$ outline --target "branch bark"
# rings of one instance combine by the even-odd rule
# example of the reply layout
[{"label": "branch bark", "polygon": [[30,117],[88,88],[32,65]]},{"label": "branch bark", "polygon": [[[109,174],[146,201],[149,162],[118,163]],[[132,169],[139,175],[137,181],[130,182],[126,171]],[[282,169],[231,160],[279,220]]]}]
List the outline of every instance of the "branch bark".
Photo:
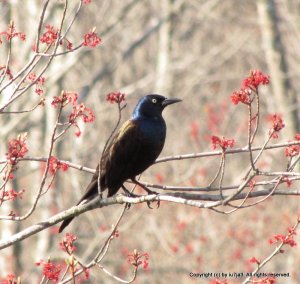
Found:
[{"label": "branch bark", "polygon": [[[94,209],[117,204],[136,204],[155,201],[164,201],[178,203],[200,208],[213,208],[217,206],[221,206],[223,203],[223,199],[218,195],[209,195],[205,194],[201,195],[197,194],[179,193],[168,193],[170,194],[154,195],[149,195],[132,198],[122,195],[118,195],[108,198],[102,198],[98,197],[86,204],[75,206],[69,209],[59,213],[53,216],[47,220],[36,224],[29,227],[20,232],[0,241],[0,250],[9,247],[17,242],[21,241],[60,222],[69,217],[73,216],[77,216],[83,213]],[[272,195],[293,195],[300,196],[300,190],[277,190],[272,193]],[[252,198],[262,196],[267,196],[273,189],[267,189],[253,192],[248,195],[248,198]],[[241,193],[231,198],[231,201],[235,200],[244,199],[247,193]],[[232,196],[224,196],[225,200]],[[212,201],[210,202],[202,202],[204,201]]]}]

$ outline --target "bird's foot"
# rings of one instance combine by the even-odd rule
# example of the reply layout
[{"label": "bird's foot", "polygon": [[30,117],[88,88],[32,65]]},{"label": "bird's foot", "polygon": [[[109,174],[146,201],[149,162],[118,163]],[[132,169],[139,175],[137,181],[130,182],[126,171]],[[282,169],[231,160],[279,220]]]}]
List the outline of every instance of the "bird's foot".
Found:
[{"label": "bird's foot", "polygon": [[154,192],[156,191],[151,190],[146,186],[138,181],[134,178],[135,179],[132,179],[133,182],[138,185],[146,191],[149,195],[152,194],[158,195],[160,193]]},{"label": "bird's foot", "polygon": [[[138,181],[134,178],[131,180],[136,184],[138,185],[145,190],[148,194],[149,195],[158,195],[160,194],[156,192],[152,190],[151,190],[146,186]],[[147,205],[149,209],[155,209],[150,206],[151,202],[156,202],[154,201],[147,201]],[[157,210],[160,206],[160,200],[157,200]]]},{"label": "bird's foot", "polygon": [[154,201],[147,201],[147,205],[149,209],[153,209],[155,208],[151,207],[151,204],[150,206],[151,202],[157,202],[157,207],[156,208],[157,210],[160,206],[160,200],[156,200]]},{"label": "bird's foot", "polygon": [[[141,184],[139,184],[148,194],[149,195],[154,195],[158,196],[159,194],[158,192],[151,190],[145,186]],[[154,208],[150,206],[151,202],[157,202],[157,206],[156,208],[157,210],[160,206],[160,200],[156,200],[158,201],[147,201],[147,205],[149,209],[154,209]]]},{"label": "bird's foot", "polygon": [[159,195],[159,193],[155,191],[151,190],[145,186],[145,187],[142,188],[148,193],[148,195],[154,194],[155,195]]},{"label": "bird's foot", "polygon": [[[156,208],[157,210],[160,206],[160,200],[155,200],[151,201],[147,201],[147,205],[149,209],[154,209],[154,208],[150,206],[151,202],[157,202],[157,206]],[[160,194],[154,191],[150,190],[147,188],[149,191],[145,190],[148,192],[148,195],[154,195],[158,196]]]},{"label": "bird's foot", "polygon": [[[129,191],[123,184],[122,187],[122,188],[125,194],[125,196],[131,197],[135,198],[133,197],[140,197],[139,195],[135,194],[134,193]],[[126,203],[126,208],[128,211],[131,207],[131,203]]]},{"label": "bird's foot", "polygon": [[135,194],[134,193],[129,191],[125,186],[122,186],[122,188],[126,196],[131,197],[141,197],[139,195]]}]

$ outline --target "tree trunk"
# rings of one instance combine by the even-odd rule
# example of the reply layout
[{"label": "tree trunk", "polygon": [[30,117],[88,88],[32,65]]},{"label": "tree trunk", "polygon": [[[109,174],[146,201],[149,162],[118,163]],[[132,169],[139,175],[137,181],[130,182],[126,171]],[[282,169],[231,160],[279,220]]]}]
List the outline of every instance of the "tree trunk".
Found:
[{"label": "tree trunk", "polygon": [[156,92],[157,92],[167,97],[169,96],[170,89],[172,84],[172,77],[170,69],[171,44],[172,38],[172,23],[170,15],[172,10],[173,0],[161,0],[161,6],[162,16],[165,18],[169,18],[160,28],[159,32],[158,55],[157,59],[156,86]]},{"label": "tree trunk", "polygon": [[278,16],[277,18],[276,4],[274,0],[259,0],[257,3],[258,14],[260,19],[261,30],[263,46],[265,51],[266,59],[271,79],[272,91],[275,98],[275,107],[279,113],[283,115],[286,127],[285,131],[289,138],[291,139],[299,129],[299,124],[296,94],[291,85],[291,83],[287,75],[288,73],[288,67],[285,50],[282,42],[282,38],[278,27],[279,21]]}]

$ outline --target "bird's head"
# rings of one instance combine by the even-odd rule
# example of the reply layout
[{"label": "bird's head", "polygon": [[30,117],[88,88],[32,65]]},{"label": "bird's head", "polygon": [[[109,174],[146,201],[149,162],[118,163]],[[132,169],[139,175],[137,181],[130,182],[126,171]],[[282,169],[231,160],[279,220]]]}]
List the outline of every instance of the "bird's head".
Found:
[{"label": "bird's head", "polygon": [[182,101],[179,99],[170,99],[166,98],[163,96],[155,94],[151,94],[145,96],[140,99],[138,103],[133,112],[132,117],[133,119],[141,117],[154,117],[161,116],[164,109],[166,106]]}]

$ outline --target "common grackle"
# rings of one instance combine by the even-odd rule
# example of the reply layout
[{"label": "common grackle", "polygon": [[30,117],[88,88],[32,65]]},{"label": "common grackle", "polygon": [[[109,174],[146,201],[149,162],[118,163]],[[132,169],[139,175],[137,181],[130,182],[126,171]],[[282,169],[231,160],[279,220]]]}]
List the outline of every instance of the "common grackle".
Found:
[{"label": "common grackle", "polygon": [[[101,192],[108,188],[108,197],[116,194],[120,187],[127,191],[123,184],[126,180],[130,179],[136,183],[138,183],[135,178],[153,164],[163,149],[166,135],[166,125],[162,116],[162,112],[166,106],[182,101],[178,99],[168,99],[160,95],[151,94],[141,98],[136,106],[130,119],[123,124],[119,130],[114,136],[102,155],[100,165],[98,165],[90,183],[87,188],[85,193],[76,205],[85,203],[98,196],[98,184],[99,166],[100,168],[100,186]],[[71,217],[64,220],[59,229],[61,233],[67,225],[75,218]],[[145,187],[142,187],[150,193],[152,192]]]}]

